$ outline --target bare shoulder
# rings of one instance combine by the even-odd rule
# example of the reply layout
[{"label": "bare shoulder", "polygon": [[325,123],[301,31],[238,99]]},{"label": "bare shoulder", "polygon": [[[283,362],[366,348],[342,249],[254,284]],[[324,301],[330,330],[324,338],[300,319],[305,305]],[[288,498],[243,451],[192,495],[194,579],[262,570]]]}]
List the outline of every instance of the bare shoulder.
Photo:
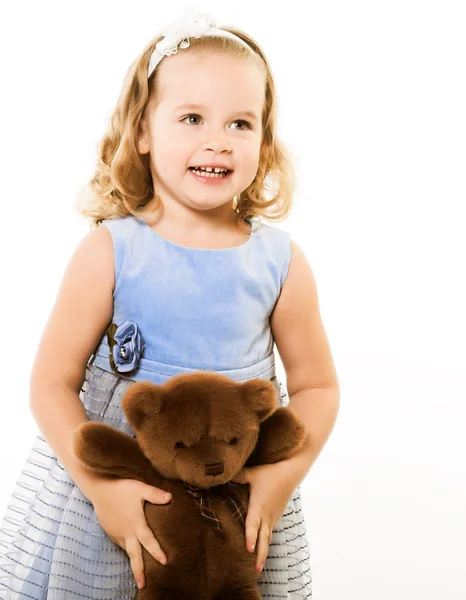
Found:
[{"label": "bare shoulder", "polygon": [[31,374],[31,386],[40,386],[57,383],[66,385],[78,392],[82,384],[88,360],[104,333],[113,315],[114,265],[113,243],[111,235],[106,227],[100,226],[85,235],[78,244],[67,265],[53,306],[39,343]]},{"label": "bare shoulder", "polygon": [[114,259],[113,241],[110,231],[104,226],[101,225],[87,233],[79,243],[68,264],[67,271],[75,275],[84,274],[82,267],[90,267],[89,274],[91,277],[99,272],[107,281],[112,278],[112,287],[114,287],[114,267],[113,263]]},{"label": "bare shoulder", "polygon": [[306,255],[298,244],[292,239],[291,244],[291,258],[288,273],[270,319],[273,336],[286,373],[287,386],[289,397],[302,389],[313,387],[326,387],[337,385],[337,376],[326,332],[321,318],[316,280]]}]

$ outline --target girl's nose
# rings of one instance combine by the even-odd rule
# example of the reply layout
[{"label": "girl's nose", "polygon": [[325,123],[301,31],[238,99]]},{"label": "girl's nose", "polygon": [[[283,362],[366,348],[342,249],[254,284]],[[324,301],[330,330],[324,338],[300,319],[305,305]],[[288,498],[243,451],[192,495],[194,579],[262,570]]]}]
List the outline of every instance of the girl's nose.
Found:
[{"label": "girl's nose", "polygon": [[226,139],[219,136],[217,137],[212,137],[202,145],[203,150],[211,150],[216,153],[225,152],[231,152],[231,143]]}]

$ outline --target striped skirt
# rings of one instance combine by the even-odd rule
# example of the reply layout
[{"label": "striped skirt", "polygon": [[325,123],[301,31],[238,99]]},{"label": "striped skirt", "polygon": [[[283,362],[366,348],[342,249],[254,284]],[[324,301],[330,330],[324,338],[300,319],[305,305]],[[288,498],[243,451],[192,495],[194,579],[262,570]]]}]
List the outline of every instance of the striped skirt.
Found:
[{"label": "striped skirt", "polygon": [[[17,481],[4,515],[0,530],[0,600],[131,600],[136,597],[137,588],[127,553],[110,539],[100,525],[92,504],[81,492],[42,436],[38,435]],[[301,502],[300,487],[292,495],[283,515],[274,528],[266,562],[258,581],[263,598],[290,600],[312,598],[312,579],[307,536]],[[134,434],[127,421],[121,405],[122,397],[132,381],[89,363],[80,397],[90,420],[105,423],[130,435]],[[275,375],[273,379],[280,396],[280,405],[286,405],[287,394]]]}]

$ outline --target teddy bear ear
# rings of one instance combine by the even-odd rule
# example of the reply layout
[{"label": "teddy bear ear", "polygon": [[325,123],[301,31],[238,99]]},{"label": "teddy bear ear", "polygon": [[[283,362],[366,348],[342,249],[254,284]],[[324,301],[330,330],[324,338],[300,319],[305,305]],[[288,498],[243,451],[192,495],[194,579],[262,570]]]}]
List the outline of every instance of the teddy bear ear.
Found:
[{"label": "teddy bear ear", "polygon": [[247,406],[253,410],[255,410],[259,417],[260,421],[263,421],[271,415],[278,407],[277,389],[273,383],[269,380],[259,378],[255,378],[243,383],[242,386],[244,397],[247,402]]},{"label": "teddy bear ear", "polygon": [[148,382],[137,382],[129,386],[122,399],[122,406],[129,424],[135,432],[139,431],[145,419],[156,416],[162,409],[163,405],[163,393],[161,386]]}]

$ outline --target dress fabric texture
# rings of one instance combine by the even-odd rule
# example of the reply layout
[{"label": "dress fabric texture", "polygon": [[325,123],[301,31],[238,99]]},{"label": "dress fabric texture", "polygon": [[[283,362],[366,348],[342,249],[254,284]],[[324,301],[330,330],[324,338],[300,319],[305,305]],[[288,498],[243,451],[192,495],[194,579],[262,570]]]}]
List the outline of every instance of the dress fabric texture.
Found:
[{"label": "dress fabric texture", "polygon": [[[118,326],[128,320],[137,323],[145,345],[135,371],[126,374],[112,368],[109,358],[110,350],[107,338],[103,336],[88,363],[80,397],[89,419],[107,424],[130,435],[134,435],[121,406],[121,399],[132,382],[146,380],[159,384],[180,373],[206,370],[220,372],[237,381],[246,381],[257,377],[269,379],[276,385],[279,406],[287,406],[289,399],[275,373],[274,344],[269,319],[287,274],[291,255],[290,237],[287,232],[267,224],[251,222],[253,228],[247,242],[231,248],[203,249],[180,246],[161,237],[140,217],[127,216],[102,222],[111,233],[114,250],[115,278],[113,323]],[[100,525],[91,502],[80,491],[43,437],[39,433],[14,487],[0,527],[0,600],[56,600],[60,599],[133,600],[138,590],[127,553],[110,539]],[[312,597],[312,577],[308,539],[301,501],[301,490],[299,486],[294,492],[282,516],[275,525],[264,568],[258,579],[261,596],[273,600],[299,600]]]}]

